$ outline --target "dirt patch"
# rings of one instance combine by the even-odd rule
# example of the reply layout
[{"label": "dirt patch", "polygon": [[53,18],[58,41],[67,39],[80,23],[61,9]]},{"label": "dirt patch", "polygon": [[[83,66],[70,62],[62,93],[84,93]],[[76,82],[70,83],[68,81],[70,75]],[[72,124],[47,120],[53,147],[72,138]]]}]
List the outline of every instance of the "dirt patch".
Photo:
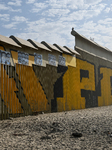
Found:
[{"label": "dirt patch", "polygon": [[83,150],[87,149],[89,150],[94,149],[101,150],[99,149],[111,150],[112,148],[112,106],[107,106],[103,107],[100,107],[88,109],[70,111],[66,112],[57,113],[45,114],[41,114],[34,116],[21,117],[8,120],[4,120],[0,121],[0,150],[7,149],[16,149],[20,150],[22,149],[33,150],[37,149],[44,150],[54,149],[59,150],[57,149],[66,150],[64,149],[71,150]]}]

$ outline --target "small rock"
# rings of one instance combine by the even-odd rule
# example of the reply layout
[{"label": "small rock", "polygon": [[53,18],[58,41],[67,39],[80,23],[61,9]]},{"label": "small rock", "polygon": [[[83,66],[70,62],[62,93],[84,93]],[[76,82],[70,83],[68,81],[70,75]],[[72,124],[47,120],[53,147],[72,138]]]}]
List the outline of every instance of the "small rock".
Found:
[{"label": "small rock", "polygon": [[47,139],[51,139],[51,136],[42,136],[40,139],[44,140]]},{"label": "small rock", "polygon": [[83,137],[82,136],[80,140],[83,141],[86,139]]},{"label": "small rock", "polygon": [[55,125],[57,123],[53,122],[52,125]]},{"label": "small rock", "polygon": [[96,133],[96,130],[95,129],[92,131]]},{"label": "small rock", "polygon": [[77,137],[82,137],[82,133],[75,132],[77,133],[72,133],[72,136]]}]

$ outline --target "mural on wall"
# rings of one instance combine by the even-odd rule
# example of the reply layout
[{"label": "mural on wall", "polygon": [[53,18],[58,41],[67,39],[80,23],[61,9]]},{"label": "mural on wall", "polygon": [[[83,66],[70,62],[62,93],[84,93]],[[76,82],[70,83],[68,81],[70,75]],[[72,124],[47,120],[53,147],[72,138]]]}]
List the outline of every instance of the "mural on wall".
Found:
[{"label": "mural on wall", "polygon": [[[11,51],[11,54],[8,52],[0,50],[0,58],[2,65],[0,65],[0,93],[1,97],[0,106],[0,111],[3,111],[3,106],[5,112],[9,112],[11,114],[20,114],[24,113],[25,115],[32,114],[35,112],[57,112],[77,109],[81,109],[100,106],[106,106],[112,104],[112,68],[108,68],[106,65],[104,66],[99,65],[91,62],[83,59],[84,58],[76,58],[68,55],[59,56],[59,62],[56,68],[56,56],[49,54],[48,57],[49,64],[46,65],[46,67],[41,66],[42,64],[42,55],[36,53],[35,56],[30,56],[35,64],[33,63],[29,66],[29,56],[27,53]],[[12,55],[15,65],[10,67],[10,62],[9,60]],[[96,74],[96,70],[98,70],[98,75]],[[104,61],[102,58],[102,62],[106,63]],[[96,78],[98,83],[96,85]],[[101,61],[101,58],[97,58]],[[69,66],[65,66],[66,63]]]},{"label": "mural on wall", "polygon": [[[23,113],[23,112],[20,101],[19,100],[16,95],[16,92],[14,91],[18,91],[15,80],[15,79],[14,75],[15,77],[14,67],[6,65],[2,65],[4,64],[0,65],[0,77],[1,83],[0,85],[1,99],[2,102],[0,108],[1,106],[1,109],[3,109],[6,107],[7,109],[4,111],[8,111],[10,113],[14,114],[19,113]],[[4,108],[2,108],[3,106]]]},{"label": "mural on wall", "polygon": [[5,50],[4,46],[0,45],[0,50],[6,51]]},{"label": "mural on wall", "polygon": [[56,56],[54,55],[48,54],[48,61],[50,65],[56,66]]},{"label": "mural on wall", "polygon": [[35,64],[36,64],[41,66],[42,64],[42,55],[40,54],[34,53],[34,55],[35,59],[34,57]]},{"label": "mural on wall", "polygon": [[33,72],[33,68],[28,66],[16,64],[16,72],[18,76],[19,80],[21,84],[21,86],[23,90],[23,94],[26,99],[26,100],[29,105],[32,112],[35,112],[46,111],[48,106],[48,101],[46,97],[46,95],[43,90],[38,78],[36,76],[34,70]]},{"label": "mural on wall", "polygon": [[112,69],[104,67],[100,67],[99,72],[100,70],[100,75],[102,75],[102,78],[100,78],[100,88],[101,86],[100,90],[101,94],[100,92],[100,96],[98,96],[98,106],[105,106],[112,105]]},{"label": "mural on wall", "polygon": [[10,56],[11,58],[10,52],[2,51],[0,51],[0,62],[3,64],[10,65]]},{"label": "mural on wall", "polygon": [[[52,110],[56,111],[57,110],[56,106],[57,108],[56,104],[56,100],[54,99],[56,91],[57,89],[57,93],[58,91],[60,92],[63,90],[59,91],[62,87],[61,83],[58,82],[61,80],[59,80],[63,75],[66,72],[67,68],[67,67],[60,66],[60,65],[57,67],[49,65],[46,65],[46,67],[41,67],[34,65],[33,64],[33,69],[38,79],[39,77],[40,84],[41,84],[44,91],[48,100],[49,108],[49,112],[54,111]],[[59,85],[61,85],[59,89],[57,88],[56,90],[54,88],[56,87],[54,87],[56,83],[57,81]],[[66,69],[63,69],[64,68]]]},{"label": "mural on wall", "polygon": [[57,98],[58,107],[58,111],[62,111],[76,109],[81,109],[90,107],[95,106],[97,106],[97,102],[96,98],[94,102],[92,99],[92,94],[90,94],[95,92],[95,80],[94,69],[94,65],[85,61],[78,59],[77,60],[77,65],[76,69],[75,67],[68,66],[68,69],[66,73],[64,74],[63,79],[63,91],[64,95],[63,98]]},{"label": "mural on wall", "polygon": [[0,63],[10,65],[10,56],[11,58],[10,52],[5,51],[5,50],[4,46],[0,46]]},{"label": "mural on wall", "polygon": [[58,64],[61,65],[66,66],[65,62],[66,63],[65,57],[64,57],[60,55],[59,56]]},{"label": "mural on wall", "polygon": [[18,62],[19,64],[28,65],[29,63],[29,54],[27,53],[22,52],[18,51]]}]

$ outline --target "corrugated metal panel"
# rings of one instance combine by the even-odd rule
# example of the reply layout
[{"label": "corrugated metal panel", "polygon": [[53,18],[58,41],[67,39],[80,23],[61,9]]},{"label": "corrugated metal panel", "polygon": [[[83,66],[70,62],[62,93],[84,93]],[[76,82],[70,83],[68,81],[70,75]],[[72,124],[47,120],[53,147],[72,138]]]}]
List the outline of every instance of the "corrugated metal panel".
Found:
[{"label": "corrugated metal panel", "polygon": [[11,45],[18,47],[22,47],[20,46],[15,42],[11,39],[2,35],[0,35],[0,41],[5,43]]},{"label": "corrugated metal panel", "polygon": [[47,47],[40,43],[32,40],[30,39],[26,40],[28,41],[34,46],[38,48],[45,49],[43,50],[51,51],[51,50],[47,48]]},{"label": "corrugated metal panel", "polygon": [[52,50],[59,51],[57,52],[64,53],[61,51],[56,47],[55,46],[48,43],[44,41],[40,42],[43,44],[48,48]]},{"label": "corrugated metal panel", "polygon": [[36,48],[29,42],[23,39],[16,37],[12,35],[9,37],[12,39],[18,44],[22,46],[26,46],[37,50],[39,48]]},{"label": "corrugated metal panel", "polygon": [[60,50],[66,53],[71,54],[72,54],[70,51],[63,47],[56,44],[52,44]]},{"label": "corrugated metal panel", "polygon": [[67,47],[68,46],[63,46],[74,54],[80,55],[78,52],[72,49]]}]

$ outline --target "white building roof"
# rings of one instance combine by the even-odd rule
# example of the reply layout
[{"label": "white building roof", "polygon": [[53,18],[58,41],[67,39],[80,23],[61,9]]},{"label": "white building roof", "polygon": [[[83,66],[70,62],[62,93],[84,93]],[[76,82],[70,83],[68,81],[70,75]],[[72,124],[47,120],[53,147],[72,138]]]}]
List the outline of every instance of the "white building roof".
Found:
[{"label": "white building roof", "polygon": [[68,46],[63,46],[74,54],[80,55],[77,51],[67,47]]},{"label": "white building roof", "polygon": [[51,50],[47,48],[47,47],[40,43],[32,40],[30,39],[26,40],[28,41],[34,46],[38,48],[45,49],[43,50],[51,51]]},{"label": "white building roof", "polygon": [[22,46],[20,46],[10,38],[6,37],[2,35],[0,35],[0,41],[5,43],[11,45],[18,47],[22,48],[20,47]]},{"label": "white building roof", "polygon": [[20,38],[16,37],[12,35],[9,37],[12,39],[18,44],[22,46],[26,46],[37,50],[39,48],[34,47],[30,42]]},{"label": "white building roof", "polygon": [[48,43],[44,41],[40,42],[43,44],[48,48],[52,50],[59,51],[57,52],[64,53],[61,51],[56,47],[55,46]]},{"label": "white building roof", "polygon": [[56,44],[52,44],[61,50],[66,53],[72,54],[70,51],[63,47]]}]

